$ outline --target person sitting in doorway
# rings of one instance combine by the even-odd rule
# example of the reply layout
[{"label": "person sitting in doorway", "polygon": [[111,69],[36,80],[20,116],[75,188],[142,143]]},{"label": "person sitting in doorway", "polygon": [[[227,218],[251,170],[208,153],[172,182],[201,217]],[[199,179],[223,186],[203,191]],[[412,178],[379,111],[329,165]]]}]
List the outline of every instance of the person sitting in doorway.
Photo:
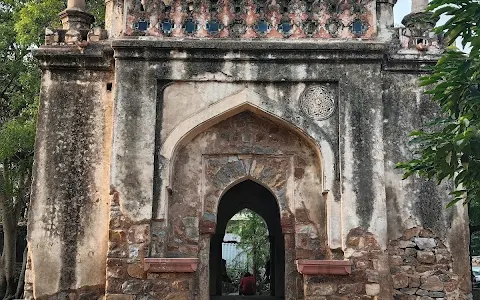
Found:
[{"label": "person sitting in doorway", "polygon": [[256,285],[255,279],[251,273],[247,272],[246,272],[243,277],[240,281],[239,290],[239,295],[255,295]]}]

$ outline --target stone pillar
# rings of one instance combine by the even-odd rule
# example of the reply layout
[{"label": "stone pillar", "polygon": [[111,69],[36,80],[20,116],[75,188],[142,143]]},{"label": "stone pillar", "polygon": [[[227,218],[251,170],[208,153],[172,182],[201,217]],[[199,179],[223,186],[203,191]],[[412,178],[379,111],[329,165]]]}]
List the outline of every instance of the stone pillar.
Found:
[{"label": "stone pillar", "polygon": [[197,282],[198,300],[210,300],[210,290],[213,290],[215,281],[211,280],[210,273],[210,256],[211,246],[214,241],[212,241],[215,235],[210,233],[201,232],[199,242],[199,263],[196,275],[197,277]]},{"label": "stone pillar", "polygon": [[28,276],[27,293],[36,299],[62,299],[70,297],[74,299],[103,299],[105,292],[105,271],[108,243],[109,190],[111,141],[113,124],[113,92],[107,88],[113,81],[113,52],[110,46],[103,45],[92,45],[82,53],[75,47],[40,47],[32,52],[38,60],[43,72],[41,84],[35,152],[34,176],[28,221],[28,240],[31,271]]},{"label": "stone pillar", "polygon": [[77,8],[85,11],[86,5],[85,1],[77,0],[68,0],[67,5],[67,9],[70,8]]},{"label": "stone pillar", "polygon": [[114,38],[119,37],[123,34],[124,28],[124,20],[123,16],[124,8],[124,0],[105,0],[106,9],[105,18],[105,30],[107,30],[109,38]]},{"label": "stone pillar", "polygon": [[393,8],[397,0],[377,0],[377,20],[378,28],[377,26],[378,34],[378,40],[389,42],[392,38],[394,30],[394,23]]},{"label": "stone pillar", "polygon": [[422,12],[426,11],[426,9],[428,5],[428,0],[412,0],[411,11],[411,13],[415,13]]}]

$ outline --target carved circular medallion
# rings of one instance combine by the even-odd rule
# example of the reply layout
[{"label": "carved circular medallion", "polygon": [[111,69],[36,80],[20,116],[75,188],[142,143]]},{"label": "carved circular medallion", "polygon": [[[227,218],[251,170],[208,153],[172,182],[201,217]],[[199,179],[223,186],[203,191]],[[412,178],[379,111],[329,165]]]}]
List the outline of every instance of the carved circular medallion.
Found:
[{"label": "carved circular medallion", "polygon": [[302,111],[309,117],[315,120],[324,120],[330,117],[334,113],[336,105],[335,101],[335,97],[336,91],[335,87],[328,83],[326,84],[319,84],[306,87],[302,94],[300,98],[300,106]]}]

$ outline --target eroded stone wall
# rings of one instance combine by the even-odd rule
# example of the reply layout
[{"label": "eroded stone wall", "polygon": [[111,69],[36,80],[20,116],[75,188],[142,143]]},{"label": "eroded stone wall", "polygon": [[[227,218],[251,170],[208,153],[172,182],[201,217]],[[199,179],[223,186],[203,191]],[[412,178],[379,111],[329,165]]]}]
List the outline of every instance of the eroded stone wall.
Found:
[{"label": "eroded stone wall", "polygon": [[[400,241],[403,247],[399,252],[407,252],[403,269],[410,265],[415,271],[417,267],[424,270],[414,272],[424,277],[429,274],[421,274],[429,268],[434,268],[435,272],[446,271],[456,277],[459,292],[457,296],[450,291],[443,290],[439,291],[425,290],[418,287],[405,286],[401,284],[405,292],[412,293],[417,288],[422,297],[428,297],[428,293],[445,294],[447,299],[462,299],[471,293],[470,277],[470,266],[468,249],[469,245],[469,234],[466,209],[463,205],[457,205],[447,209],[446,205],[453,199],[450,193],[453,184],[447,181],[437,186],[435,182],[414,176],[402,180],[403,171],[395,168],[396,163],[409,160],[414,152],[413,146],[409,144],[409,138],[408,133],[415,129],[425,128],[425,123],[438,116],[439,108],[428,98],[423,87],[418,87],[418,76],[408,72],[403,68],[397,68],[395,72],[385,72],[383,79],[384,83],[383,100],[384,105],[385,157],[385,183],[388,225],[388,236],[390,241]],[[428,247],[425,253],[412,239],[415,235],[419,238],[435,238],[436,247]],[[437,270],[438,264],[436,260],[437,251],[442,252],[448,252],[452,259],[442,259],[444,270]],[[428,256],[429,261],[435,258],[435,263],[426,264],[418,261],[416,251],[420,251],[420,256]],[[412,299],[410,295],[404,295],[405,299]],[[393,261],[400,264],[400,257]],[[421,228],[421,234],[414,228]],[[413,229],[415,233],[407,233]],[[436,257],[430,256],[432,252]]]},{"label": "eroded stone wall", "polygon": [[122,213],[122,209],[118,192],[113,187],[111,190],[111,203],[110,212],[108,254],[106,265],[106,300],[129,300],[140,299],[144,300],[153,299],[192,299],[191,294],[193,290],[193,274],[157,274],[147,273],[144,269],[144,258],[149,256],[150,234],[150,222],[134,222]]},{"label": "eroded stone wall", "polygon": [[453,269],[453,260],[452,253],[438,237],[430,230],[419,227],[415,227],[406,230],[400,239],[391,241],[388,249],[391,268],[391,273],[394,291],[394,299],[409,300],[414,300],[419,298],[423,300],[427,300],[439,298],[446,299],[466,299],[464,291],[460,290],[459,282],[461,275],[457,274]]},{"label": "eroded stone wall", "polygon": [[[172,40],[128,38],[114,41],[116,68],[114,123],[107,117],[112,100],[105,83],[112,83],[111,52],[92,54],[90,46],[81,50],[60,48],[47,50],[42,63],[45,69],[36,156],[36,172],[29,239],[31,243],[26,290],[28,299],[95,299],[107,292],[107,299],[208,299],[208,258],[209,236],[215,226],[217,202],[225,190],[239,179],[250,177],[268,186],[279,201],[286,248],[286,266],[288,299],[408,299],[469,299],[465,211],[460,207],[446,212],[443,208],[448,198],[448,186],[436,187],[431,183],[413,178],[401,182],[401,171],[394,169],[394,164],[411,156],[406,134],[436,112],[416,87],[422,62],[433,63],[432,57],[420,56],[410,61],[401,57],[386,57],[386,44],[354,41],[293,43],[289,41]],[[349,259],[352,263],[352,274],[347,276],[301,276],[292,262],[298,259]],[[147,273],[143,260],[147,257],[199,257],[203,262],[196,273]],[[149,6],[143,11],[129,5],[135,12],[127,20],[131,25],[149,17],[157,23],[148,25],[149,34],[156,36],[163,11],[156,16]],[[180,26],[187,16],[176,11],[177,36],[183,36]],[[124,1],[108,1],[110,10],[120,11]],[[275,14],[271,37],[278,36],[279,15]],[[117,20],[111,20],[111,33],[120,34]],[[111,184],[110,218],[108,223],[108,188]],[[333,101],[325,101],[328,95],[322,89],[330,90]],[[341,34],[353,37],[345,25]],[[375,20],[372,6],[367,22]],[[411,236],[414,226],[425,228]],[[200,28],[199,35],[206,37],[205,28]],[[252,28],[259,15],[247,24]],[[42,276],[46,271],[52,274],[47,280]],[[364,34],[374,34],[372,25]],[[114,129],[113,145],[109,134]],[[107,156],[112,146],[112,160]],[[421,248],[422,242],[433,246]]]},{"label": "eroded stone wall", "polygon": [[350,260],[352,265],[352,271],[350,275],[330,275],[314,276],[304,275],[304,290],[305,300],[324,300],[331,299],[342,300],[353,299],[357,300],[378,299],[392,299],[391,282],[389,275],[388,255],[381,247],[373,234],[359,227],[351,230],[347,236],[345,252],[340,254],[337,258]]}]

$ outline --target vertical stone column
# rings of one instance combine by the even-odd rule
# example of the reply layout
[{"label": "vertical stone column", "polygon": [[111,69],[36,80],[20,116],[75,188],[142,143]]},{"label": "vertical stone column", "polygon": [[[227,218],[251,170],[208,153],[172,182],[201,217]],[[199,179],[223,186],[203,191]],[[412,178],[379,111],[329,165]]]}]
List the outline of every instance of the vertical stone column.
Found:
[{"label": "vertical stone column", "polygon": [[397,0],[378,0],[377,3],[377,20],[378,28],[377,26],[378,36],[377,34],[379,40],[387,42],[391,40],[393,35],[394,29],[394,23],[393,8]]},{"label": "vertical stone column", "polygon": [[[303,286],[301,278],[301,274],[297,272],[295,263],[296,255],[295,228],[295,221],[291,218],[286,218],[284,217],[281,221],[282,233],[284,234],[285,260],[285,279],[284,283],[285,293],[285,300],[295,300],[299,299],[299,295],[303,297],[302,292],[299,291],[299,286]],[[278,255],[276,258],[278,259]],[[277,289],[278,291],[278,284]]]},{"label": "vertical stone column", "polygon": [[124,31],[124,20],[123,16],[124,12],[124,0],[105,0],[106,9],[105,18],[105,29],[108,33],[109,38],[113,38],[120,37]]},{"label": "vertical stone column", "polygon": [[86,6],[85,0],[68,0],[67,5],[67,9],[72,8],[77,8],[81,10],[85,10]]},{"label": "vertical stone column", "polygon": [[214,235],[209,232],[201,232],[199,242],[199,263],[196,276],[197,285],[196,288],[198,292],[198,300],[206,300],[210,299],[210,290],[214,287],[210,287],[212,283],[210,279],[210,250],[211,240]]},{"label": "vertical stone column", "polygon": [[411,9],[411,13],[415,13],[422,12],[426,11],[427,5],[428,7],[428,0],[412,0]]},{"label": "vertical stone column", "polygon": [[39,61],[43,72],[42,76],[35,151],[34,176],[28,222],[28,239],[30,263],[33,272],[29,272],[27,289],[31,290],[30,296],[36,299],[56,298],[95,299],[101,298],[105,293],[105,268],[107,252],[108,232],[109,189],[111,141],[113,122],[113,92],[108,87],[113,79],[113,52],[109,46],[91,45],[82,53],[75,47],[42,47],[34,51],[34,55]]},{"label": "vertical stone column", "polygon": [[299,286],[304,286],[301,284],[301,275],[297,271],[295,263],[295,234],[292,232],[286,232],[284,236],[285,246],[285,300],[295,300],[299,299],[299,296],[302,296],[299,290]]}]

